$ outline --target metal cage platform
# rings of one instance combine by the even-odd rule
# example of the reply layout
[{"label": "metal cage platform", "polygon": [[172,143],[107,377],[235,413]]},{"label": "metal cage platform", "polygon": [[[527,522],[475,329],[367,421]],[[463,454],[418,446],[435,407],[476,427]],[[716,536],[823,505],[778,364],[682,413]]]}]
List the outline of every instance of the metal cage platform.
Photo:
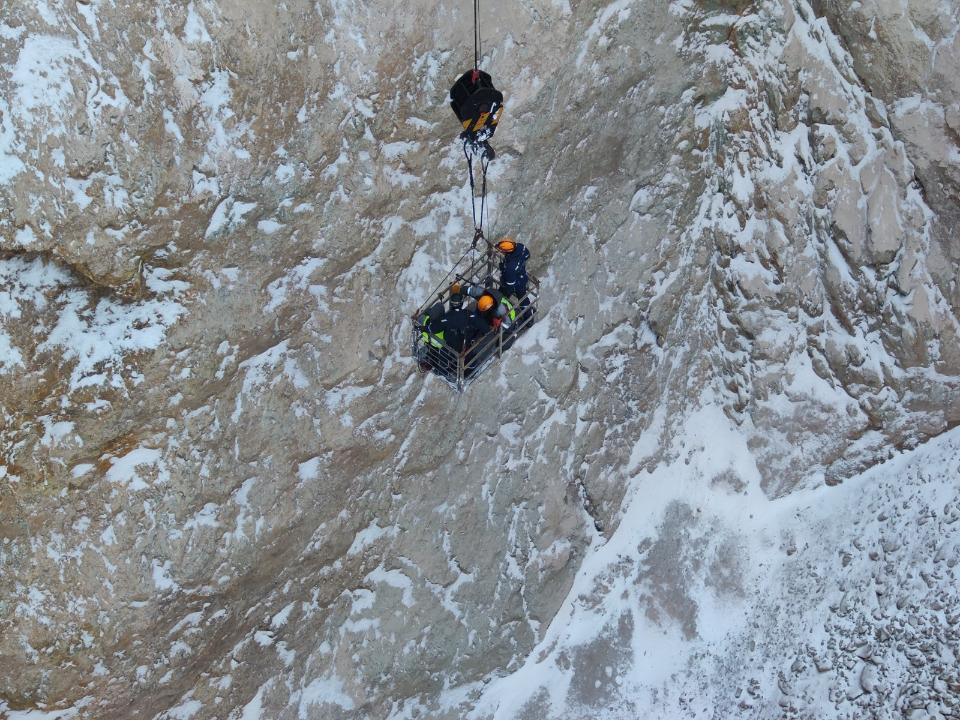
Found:
[{"label": "metal cage platform", "polygon": [[499,253],[485,237],[486,251],[476,250],[467,253],[450,271],[440,284],[412,317],[412,352],[418,363],[418,373],[433,372],[457,392],[462,392],[465,387],[478,378],[491,363],[502,356],[522,333],[535,322],[541,286],[537,278],[528,274],[527,293],[515,302],[516,318],[509,329],[496,328],[459,352],[421,325],[421,319],[428,309],[441,302],[448,309],[452,283],[460,283],[468,286],[499,287]]}]

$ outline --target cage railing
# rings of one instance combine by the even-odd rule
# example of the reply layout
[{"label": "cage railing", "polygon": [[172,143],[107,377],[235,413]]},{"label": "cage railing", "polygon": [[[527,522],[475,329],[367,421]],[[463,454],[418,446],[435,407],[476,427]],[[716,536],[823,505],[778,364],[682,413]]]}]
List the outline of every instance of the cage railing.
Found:
[{"label": "cage railing", "polygon": [[448,307],[453,283],[485,287],[499,287],[499,265],[496,261],[496,253],[489,241],[486,253],[470,253],[454,266],[441,283],[411,318],[413,322],[412,339],[412,354],[418,361],[418,371],[433,372],[455,390],[461,391],[481,374],[495,359],[499,359],[513,344],[519,335],[534,323],[540,294],[540,282],[534,275],[528,275],[527,291],[514,305],[516,317],[509,328],[496,327],[459,352],[420,323],[425,312],[438,304]]}]

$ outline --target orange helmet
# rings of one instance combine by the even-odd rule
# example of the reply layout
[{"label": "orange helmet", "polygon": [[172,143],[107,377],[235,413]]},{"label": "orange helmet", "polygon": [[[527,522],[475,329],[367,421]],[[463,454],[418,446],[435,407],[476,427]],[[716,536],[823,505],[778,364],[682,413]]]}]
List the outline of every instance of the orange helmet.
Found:
[{"label": "orange helmet", "polygon": [[511,253],[515,250],[516,244],[512,239],[508,238],[504,238],[496,244],[497,249],[504,253]]},{"label": "orange helmet", "polygon": [[488,294],[484,294],[478,299],[477,303],[477,307],[480,312],[484,312],[490,309],[494,306],[495,302],[493,297]]}]

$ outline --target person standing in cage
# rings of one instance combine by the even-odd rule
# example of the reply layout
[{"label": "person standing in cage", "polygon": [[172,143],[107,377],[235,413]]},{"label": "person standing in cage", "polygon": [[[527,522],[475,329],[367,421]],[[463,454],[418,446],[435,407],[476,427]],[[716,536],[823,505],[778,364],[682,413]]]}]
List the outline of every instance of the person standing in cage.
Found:
[{"label": "person standing in cage", "polygon": [[502,254],[499,267],[500,273],[500,291],[512,299],[517,311],[517,321],[515,331],[520,334],[529,324],[534,310],[527,292],[529,279],[526,268],[526,264],[530,257],[530,252],[523,244],[517,242],[511,238],[503,238],[496,243],[495,247]]},{"label": "person standing in cage", "polygon": [[526,263],[530,257],[530,252],[524,245],[515,241],[511,238],[504,238],[497,242],[495,246],[502,256],[500,262],[500,289],[504,294],[514,296],[519,302],[527,292],[528,276],[526,269]]},{"label": "person standing in cage", "polygon": [[447,374],[449,370],[449,363],[445,349],[445,334],[442,322],[446,315],[442,299],[428,308],[418,319],[422,344],[422,348],[419,360],[421,369],[425,371],[430,370],[438,374]]},{"label": "person standing in cage", "polygon": [[472,287],[467,289],[467,295],[476,299],[470,303],[467,318],[466,349],[464,375],[470,377],[498,347],[493,338],[501,323],[501,319],[497,314],[497,304],[492,295],[484,292],[482,288]]},{"label": "person standing in cage", "polygon": [[459,283],[455,283],[451,286],[449,302],[449,308],[440,321],[440,330],[443,334],[448,347],[457,353],[462,352],[470,335],[469,324],[469,311],[463,307],[463,300],[464,296],[461,292],[461,287]]}]

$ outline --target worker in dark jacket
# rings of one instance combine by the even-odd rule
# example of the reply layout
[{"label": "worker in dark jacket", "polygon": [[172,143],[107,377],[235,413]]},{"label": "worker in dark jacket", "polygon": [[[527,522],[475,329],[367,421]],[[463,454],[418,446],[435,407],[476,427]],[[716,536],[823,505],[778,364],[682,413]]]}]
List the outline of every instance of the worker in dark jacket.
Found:
[{"label": "worker in dark jacket", "polygon": [[444,315],[439,324],[440,331],[443,335],[447,345],[456,353],[462,352],[476,334],[471,326],[470,312],[458,302],[454,302],[452,297],[451,307]]},{"label": "worker in dark jacket", "polygon": [[471,286],[467,291],[468,295],[477,298],[476,305],[476,314],[486,322],[487,332],[491,329],[495,330],[501,327],[505,330],[509,330],[516,318],[516,309],[513,302],[503,293],[490,287]]},{"label": "worker in dark jacket", "polygon": [[436,374],[448,375],[450,371],[450,354],[446,347],[448,341],[446,337],[444,319],[447,315],[442,299],[432,305],[422,314],[418,320],[422,344],[422,349],[419,356],[421,367],[424,371],[431,370]]},{"label": "worker in dark jacket", "polygon": [[443,335],[438,333],[440,329],[439,324],[445,313],[443,302],[440,300],[427,308],[418,320],[421,332],[421,337],[425,345],[430,346],[439,347],[442,345]]},{"label": "worker in dark jacket", "polygon": [[[488,296],[481,302],[474,300],[466,310],[466,326],[464,332],[464,377],[470,377],[496,349],[496,343],[493,339],[493,327],[491,323],[490,310],[495,303],[492,297]],[[472,297],[477,297],[468,287],[467,294]]]},{"label": "worker in dark jacket", "polygon": [[463,350],[466,337],[468,333],[468,311],[463,307],[464,297],[459,283],[453,283],[450,288],[449,307],[443,314],[432,328],[436,330],[437,334],[442,337],[447,346],[457,353]]},{"label": "worker in dark jacket", "polygon": [[522,244],[516,242],[510,238],[504,238],[496,243],[496,248],[502,255],[500,266],[500,291],[519,300],[527,293],[528,276],[525,265],[530,256],[529,250]]}]

